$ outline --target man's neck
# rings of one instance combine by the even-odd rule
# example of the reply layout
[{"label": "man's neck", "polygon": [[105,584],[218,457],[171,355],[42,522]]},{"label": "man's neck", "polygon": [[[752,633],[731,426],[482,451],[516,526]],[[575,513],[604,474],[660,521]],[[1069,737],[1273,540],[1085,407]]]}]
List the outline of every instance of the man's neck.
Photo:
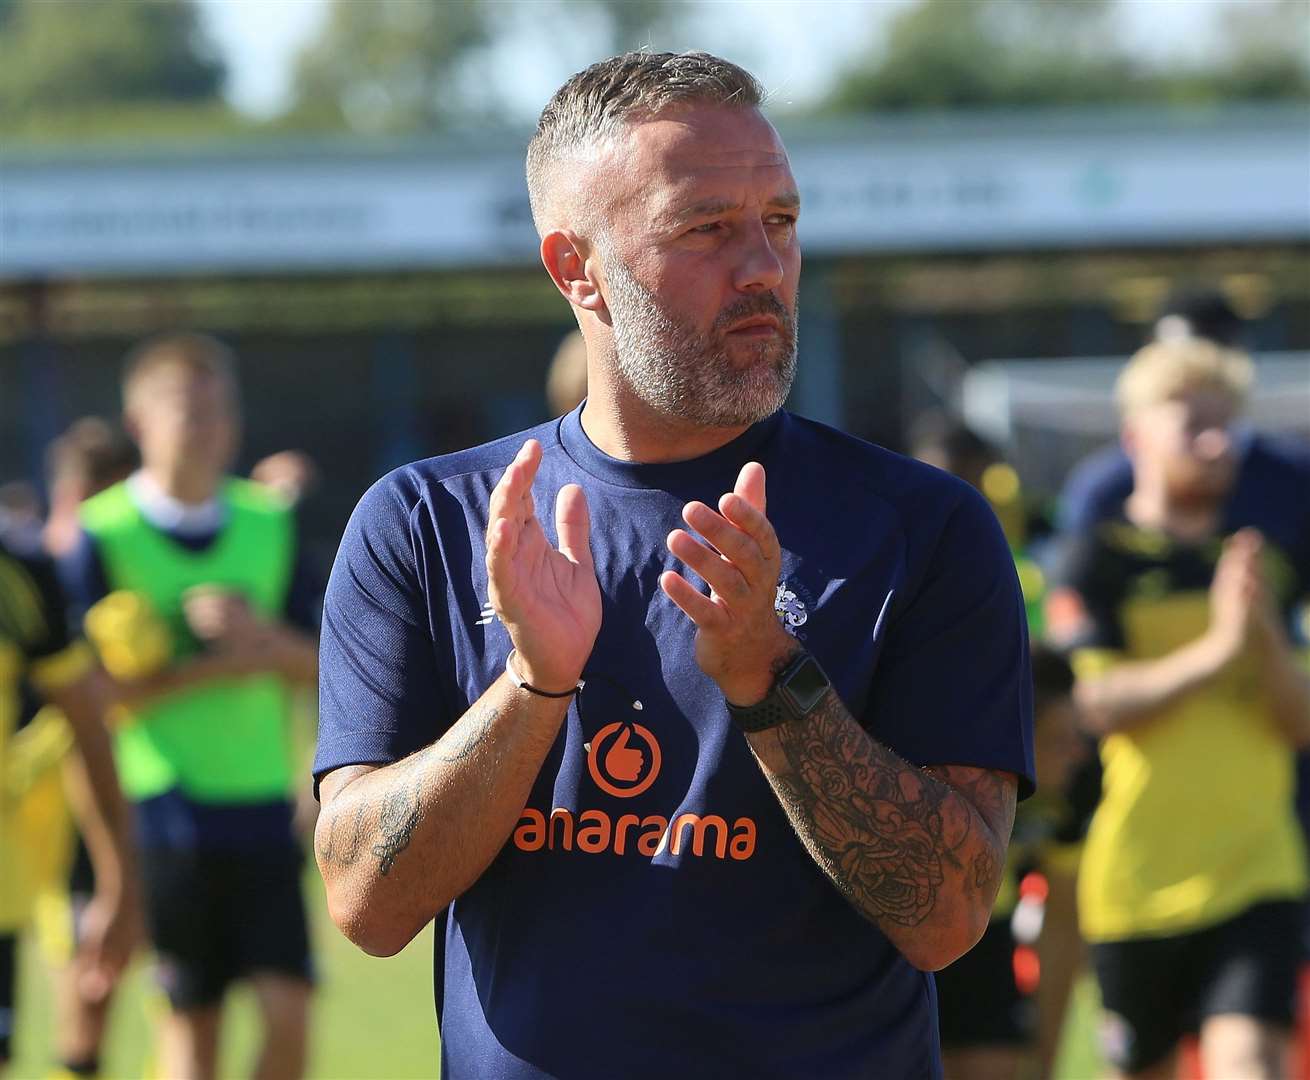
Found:
[{"label": "man's neck", "polygon": [[619,460],[650,464],[690,460],[711,453],[741,435],[750,426],[706,427],[658,413],[625,389],[593,379],[580,419],[584,431],[592,443],[604,453]]},{"label": "man's neck", "polygon": [[155,490],[173,500],[187,506],[201,506],[213,500],[218,494],[221,478],[207,471],[163,468],[146,464],[141,468],[141,475]]},{"label": "man's neck", "polygon": [[1206,539],[1216,534],[1220,527],[1222,515],[1222,500],[1209,499],[1192,501],[1183,501],[1172,497],[1163,483],[1144,482],[1139,478],[1124,507],[1125,515],[1130,522],[1138,527],[1161,531],[1181,540],[1194,541]]}]

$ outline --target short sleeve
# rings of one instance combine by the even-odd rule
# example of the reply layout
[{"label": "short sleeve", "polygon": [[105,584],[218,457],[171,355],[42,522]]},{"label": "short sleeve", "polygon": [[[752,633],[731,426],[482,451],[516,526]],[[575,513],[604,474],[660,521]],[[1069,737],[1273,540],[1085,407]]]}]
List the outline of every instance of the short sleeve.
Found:
[{"label": "short sleeve", "polygon": [[1061,647],[1071,649],[1120,650],[1124,642],[1116,614],[1119,586],[1109,562],[1104,556],[1105,549],[1096,531],[1063,537],[1054,551],[1050,571],[1050,590],[1048,602],[1048,622],[1056,633]]},{"label": "short sleeve", "polygon": [[324,601],[320,640],[319,738],[313,769],[316,784],[326,772],[350,764],[389,764],[433,742],[451,723],[443,697],[430,621],[427,589],[433,588],[430,568],[419,566],[416,553],[423,549],[415,532],[423,508],[401,471],[387,476],[366,493],[350,519],[332,569]]},{"label": "short sleeve", "polygon": [[3,560],[3,593],[0,597],[0,621],[3,625],[2,636],[14,642],[29,663],[51,656],[65,649],[69,644],[65,602],[51,561],[43,555],[25,552],[12,554]]},{"label": "short sleeve", "polygon": [[1019,775],[1021,798],[1034,790],[1032,735],[1032,692],[1026,613],[1010,551],[994,514],[979,495],[969,488],[945,524],[917,590],[890,624],[864,721],[868,731],[918,766],[955,764],[1009,771]]}]

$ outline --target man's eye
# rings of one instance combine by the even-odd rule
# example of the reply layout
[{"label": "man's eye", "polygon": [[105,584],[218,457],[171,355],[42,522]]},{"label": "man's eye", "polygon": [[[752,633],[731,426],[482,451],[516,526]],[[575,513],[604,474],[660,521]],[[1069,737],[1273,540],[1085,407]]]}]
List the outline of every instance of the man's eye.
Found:
[{"label": "man's eye", "polygon": [[718,230],[721,226],[721,222],[709,222],[695,226],[689,230],[690,233],[703,235],[710,234]]},{"label": "man's eye", "polygon": [[766,219],[767,223],[771,225],[780,225],[786,227],[794,226],[797,221],[797,216],[789,214],[775,214]]}]

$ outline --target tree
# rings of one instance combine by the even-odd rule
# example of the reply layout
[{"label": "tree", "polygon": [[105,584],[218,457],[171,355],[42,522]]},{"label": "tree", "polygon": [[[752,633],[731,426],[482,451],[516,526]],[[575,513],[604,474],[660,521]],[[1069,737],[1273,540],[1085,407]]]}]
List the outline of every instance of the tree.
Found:
[{"label": "tree", "polygon": [[1223,38],[1228,47],[1204,93],[1221,100],[1310,100],[1310,6],[1303,0],[1280,0],[1267,5],[1232,4],[1223,15]]},{"label": "tree", "polygon": [[835,112],[978,106],[1009,107],[1158,101],[1189,103],[1235,100],[1306,99],[1310,94],[1310,69],[1304,56],[1309,11],[1303,0],[1281,0],[1276,4],[1234,4],[1229,12],[1231,26],[1222,55],[1202,67],[1189,67],[1176,62],[1153,65],[1128,51],[1114,25],[1114,4],[1107,0],[923,0],[891,21],[884,49],[852,65],[838,77],[826,105]]},{"label": "tree", "polygon": [[0,0],[0,115],[10,122],[30,113],[66,112],[91,107],[152,102],[214,103],[219,99],[227,69],[202,31],[194,0],[60,0]]},{"label": "tree", "polygon": [[661,50],[662,46],[658,39],[672,35],[680,25],[688,7],[683,0],[565,0],[566,16],[576,18],[580,16],[590,20],[593,14],[598,12],[608,28],[608,40],[600,55],[612,54],[649,47]]},{"label": "tree", "polygon": [[840,75],[829,103],[836,110],[899,109],[914,107],[1006,106],[1116,100],[1122,96],[1124,83],[1133,79],[1132,65],[1114,49],[1108,26],[1108,5],[1102,0],[1072,3],[1055,0],[924,0],[891,21],[884,55],[872,63],[864,61]]},{"label": "tree", "polygon": [[628,49],[659,46],[673,35],[686,9],[685,0],[523,0],[507,3],[467,0],[335,0],[322,34],[301,54],[296,67],[293,105],[282,124],[292,127],[342,128],[379,133],[426,131],[503,120],[512,108],[503,90],[489,74],[494,53],[516,45],[538,50],[542,40],[553,42],[548,58],[559,70],[559,79],[601,56]]},{"label": "tree", "polygon": [[460,91],[469,57],[487,44],[491,36],[483,6],[474,0],[334,0],[323,34],[302,53],[297,62],[290,122],[302,126],[352,129],[371,132],[426,130],[443,127],[468,112],[469,95]]}]

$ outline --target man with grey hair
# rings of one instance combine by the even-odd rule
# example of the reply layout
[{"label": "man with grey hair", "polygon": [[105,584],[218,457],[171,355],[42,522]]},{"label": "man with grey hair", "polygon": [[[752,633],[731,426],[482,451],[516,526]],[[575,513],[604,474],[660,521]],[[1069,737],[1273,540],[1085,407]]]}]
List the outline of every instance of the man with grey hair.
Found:
[{"label": "man with grey hair", "polygon": [[799,196],[779,136],[760,113],[761,91],[749,73],[712,55],[632,53],[598,63],[568,80],[544,111],[527,160],[543,265],[574,311],[588,350],[588,400],[576,411],[524,434],[394,471],[366,493],[341,542],[323,622],[317,854],[334,920],[366,952],[391,955],[448,907],[436,974],[445,1078],[844,1077],[940,1075],[932,971],[959,956],[982,934],[999,879],[1018,793],[1031,789],[1031,712],[1023,605],[1002,533],[979,495],[953,478],[783,411],[795,368]]}]

